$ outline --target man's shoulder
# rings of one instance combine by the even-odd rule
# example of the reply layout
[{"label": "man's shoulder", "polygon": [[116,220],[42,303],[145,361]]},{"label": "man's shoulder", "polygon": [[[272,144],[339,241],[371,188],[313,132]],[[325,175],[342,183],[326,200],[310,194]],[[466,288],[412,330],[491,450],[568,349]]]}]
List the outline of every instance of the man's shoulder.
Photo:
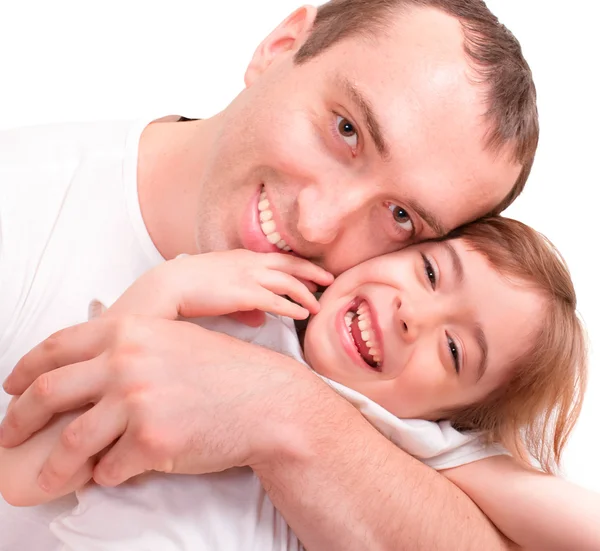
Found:
[{"label": "man's shoulder", "polygon": [[130,131],[135,125],[137,121],[103,121],[96,122],[62,123],[22,127],[0,130],[0,166],[13,165],[20,163],[38,163],[46,161],[56,165],[61,160],[75,157],[97,149],[123,147]]}]

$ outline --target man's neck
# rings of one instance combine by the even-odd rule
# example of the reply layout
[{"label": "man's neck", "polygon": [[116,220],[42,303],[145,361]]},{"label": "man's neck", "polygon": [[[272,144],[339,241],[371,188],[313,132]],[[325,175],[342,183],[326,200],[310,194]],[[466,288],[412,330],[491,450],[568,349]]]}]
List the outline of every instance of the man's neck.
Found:
[{"label": "man's neck", "polygon": [[137,181],[140,206],[144,222],[152,240],[163,257],[170,259],[182,253],[193,254],[198,252],[195,240],[202,168],[209,148],[212,120],[179,122],[177,117],[154,122],[143,131],[140,141],[138,161]]}]

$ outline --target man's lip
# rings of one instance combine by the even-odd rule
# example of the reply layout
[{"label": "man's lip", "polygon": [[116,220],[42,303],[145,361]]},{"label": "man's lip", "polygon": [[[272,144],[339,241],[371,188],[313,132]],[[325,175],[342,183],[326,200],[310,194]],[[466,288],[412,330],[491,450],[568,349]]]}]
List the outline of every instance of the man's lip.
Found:
[{"label": "man's lip", "polygon": [[[348,311],[355,311],[358,306],[362,301],[366,302],[373,315],[374,313],[369,302],[363,297],[356,297],[338,312],[335,323],[336,330],[340,338],[342,346],[347,354],[353,361],[357,365],[361,368],[372,372],[380,371],[367,363],[359,352],[354,341],[347,328],[344,317]],[[376,320],[372,320],[372,326],[376,334],[377,340],[383,348],[383,342],[381,338],[381,333],[378,324],[376,324]]]},{"label": "man's lip", "polygon": [[283,252],[276,245],[269,243],[260,226],[258,206],[261,192],[263,188],[261,184],[251,198],[242,217],[240,235],[241,244],[243,248],[256,252],[268,253],[271,252]]},{"label": "man's lip", "polygon": [[[281,237],[292,250],[285,254],[293,254],[291,255],[302,257],[297,251],[292,239],[289,236],[286,231],[286,227],[281,218],[279,212],[276,208],[273,208],[273,203],[266,188],[263,184],[259,190],[259,196],[262,190],[266,193],[268,201],[269,201],[270,209],[273,215],[273,221],[275,222],[276,230],[280,235]],[[260,220],[259,222],[259,230],[262,234],[262,229],[260,227]],[[280,252],[286,252],[274,247]]]},{"label": "man's lip", "polygon": [[277,230],[283,240],[289,245],[292,250],[287,252],[280,249],[274,244],[270,244],[261,228],[258,207],[261,193],[265,187],[261,184],[251,198],[242,219],[240,237],[242,246],[249,250],[266,253],[271,252],[301,256],[295,250],[288,235],[282,229],[284,226],[277,210],[273,208],[273,204],[268,196],[270,207]]}]

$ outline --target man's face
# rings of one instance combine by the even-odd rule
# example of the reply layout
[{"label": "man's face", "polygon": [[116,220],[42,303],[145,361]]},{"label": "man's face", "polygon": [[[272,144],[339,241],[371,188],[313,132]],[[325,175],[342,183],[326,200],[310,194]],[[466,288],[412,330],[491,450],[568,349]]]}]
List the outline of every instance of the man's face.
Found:
[{"label": "man's face", "polygon": [[215,121],[218,127],[209,160],[203,167],[198,227],[200,251],[244,247],[255,251],[288,250],[315,261],[336,274],[367,259],[446,232],[491,210],[508,194],[521,168],[510,160],[510,150],[495,153],[485,150],[484,141],[489,126],[485,118],[484,87],[473,83],[475,77],[464,52],[462,30],[458,21],[433,9],[416,9],[401,16],[388,31],[370,39],[355,37],[343,41],[299,66],[292,59],[311,27],[314,12],[304,8],[294,13],[259,46],[246,75],[247,87]]}]

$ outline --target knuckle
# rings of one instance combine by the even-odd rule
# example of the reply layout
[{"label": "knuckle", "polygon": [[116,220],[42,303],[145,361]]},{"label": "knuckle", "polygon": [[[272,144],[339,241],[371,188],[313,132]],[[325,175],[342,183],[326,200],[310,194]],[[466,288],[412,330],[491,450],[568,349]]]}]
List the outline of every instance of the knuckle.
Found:
[{"label": "knuckle", "polygon": [[108,358],[108,367],[114,377],[122,382],[124,379],[131,380],[137,366],[141,364],[141,359],[144,352],[144,348],[137,343],[129,341],[125,341],[117,347],[113,349]]},{"label": "knuckle", "polygon": [[9,409],[4,418],[2,422],[3,426],[11,431],[19,431],[22,424],[19,418],[18,414],[16,414],[13,407],[13,409]]},{"label": "knuckle", "polygon": [[81,432],[76,424],[72,423],[65,427],[62,432],[60,439],[62,446],[68,451],[72,451],[77,450],[81,447],[82,443]]},{"label": "knuckle", "polygon": [[60,484],[63,475],[57,467],[55,461],[49,458],[45,465],[43,469],[43,475],[45,479],[49,482],[51,486],[56,486]]},{"label": "knuckle", "polygon": [[114,349],[120,353],[131,358],[142,355],[148,351],[149,345],[153,340],[153,334],[150,327],[140,317],[127,316],[116,318],[114,325],[113,332],[114,336],[113,340],[114,344]]},{"label": "knuckle", "polygon": [[141,387],[130,391],[124,399],[127,410],[135,414],[139,415],[140,419],[147,419],[148,416],[152,408],[152,401],[146,392],[145,393]]},{"label": "knuckle", "polygon": [[108,368],[114,377],[120,377],[128,371],[129,367],[129,359],[127,354],[123,354],[121,350],[118,352],[113,352],[108,359]]},{"label": "knuckle", "polygon": [[62,345],[61,343],[62,339],[61,340],[62,330],[54,333],[44,340],[41,345],[43,349],[44,354],[52,356],[54,355],[61,349]]},{"label": "knuckle", "polygon": [[273,294],[270,297],[270,301],[271,307],[276,308],[283,308],[289,306],[290,302],[286,299],[277,295]]},{"label": "knuckle", "polygon": [[43,373],[36,378],[31,387],[33,395],[37,401],[47,400],[49,396],[51,396],[52,391],[51,378],[51,373]]},{"label": "knuckle", "polygon": [[108,459],[103,461],[102,461],[98,473],[94,475],[94,479],[100,484],[107,485],[111,485],[119,480],[121,472],[121,464],[119,460]]},{"label": "knuckle", "polygon": [[166,440],[164,436],[160,431],[148,426],[144,426],[137,431],[135,440],[138,447],[143,454],[153,458],[155,461],[166,456]]},{"label": "knuckle", "polygon": [[255,301],[250,300],[249,296],[245,295],[247,296],[242,295],[236,303],[238,310],[243,311],[247,311],[253,309],[255,305]]}]

